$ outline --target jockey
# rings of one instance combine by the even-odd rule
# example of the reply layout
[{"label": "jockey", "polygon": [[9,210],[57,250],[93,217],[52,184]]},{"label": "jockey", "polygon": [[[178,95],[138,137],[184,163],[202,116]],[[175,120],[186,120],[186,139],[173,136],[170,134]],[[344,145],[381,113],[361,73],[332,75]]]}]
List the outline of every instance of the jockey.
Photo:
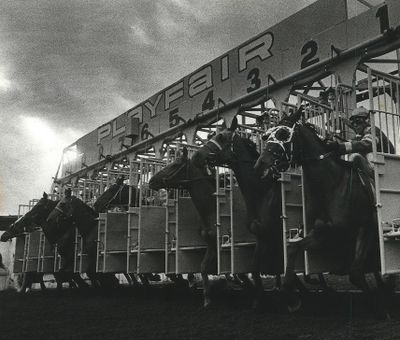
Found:
[{"label": "jockey", "polygon": [[[371,158],[373,137],[369,119],[369,111],[364,107],[360,107],[354,109],[351,115],[349,126],[355,131],[356,135],[354,139],[346,142],[330,141],[327,142],[327,149],[338,155],[350,154],[350,160],[354,163],[356,167],[360,169],[371,177],[373,177],[373,168],[369,161]],[[378,152],[388,152],[394,154],[394,148],[392,144],[379,128],[375,127],[375,138]]]}]

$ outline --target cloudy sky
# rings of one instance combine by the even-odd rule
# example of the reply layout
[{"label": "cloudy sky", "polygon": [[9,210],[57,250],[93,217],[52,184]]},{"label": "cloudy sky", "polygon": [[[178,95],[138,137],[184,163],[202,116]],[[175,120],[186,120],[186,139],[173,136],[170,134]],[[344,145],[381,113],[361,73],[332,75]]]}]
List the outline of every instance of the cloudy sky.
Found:
[{"label": "cloudy sky", "polygon": [[43,191],[49,189],[52,177],[56,172],[62,149],[81,136],[120,114],[213,59],[315,1],[311,0],[201,0],[34,0],[1,0],[0,5],[0,123],[1,130],[0,151],[0,215],[15,214],[19,203],[27,203],[29,199],[39,197]]}]

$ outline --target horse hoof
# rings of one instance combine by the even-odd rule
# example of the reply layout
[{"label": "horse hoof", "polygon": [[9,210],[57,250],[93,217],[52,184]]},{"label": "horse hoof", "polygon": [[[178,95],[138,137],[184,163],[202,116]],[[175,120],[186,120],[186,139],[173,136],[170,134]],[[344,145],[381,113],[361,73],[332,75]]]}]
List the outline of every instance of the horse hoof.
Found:
[{"label": "horse hoof", "polygon": [[210,307],[211,305],[211,299],[209,298],[204,298],[204,303],[203,307],[206,309]]},{"label": "horse hoof", "polygon": [[288,309],[289,313],[294,313],[298,311],[301,307],[302,304],[301,299],[298,299],[297,303],[292,305],[288,305]]}]

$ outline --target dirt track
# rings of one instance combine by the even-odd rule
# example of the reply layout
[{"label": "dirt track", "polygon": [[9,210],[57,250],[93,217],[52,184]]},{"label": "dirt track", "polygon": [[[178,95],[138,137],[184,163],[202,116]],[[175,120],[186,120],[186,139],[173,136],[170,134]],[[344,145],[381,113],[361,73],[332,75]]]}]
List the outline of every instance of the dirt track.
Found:
[{"label": "dirt track", "polygon": [[122,288],[108,293],[93,291],[64,290],[58,294],[54,289],[47,292],[33,291],[25,295],[19,295],[12,291],[0,292],[0,305],[1,339],[239,339],[386,339],[400,338],[400,295],[392,299],[391,312],[393,319],[389,321],[376,321],[373,315],[368,311],[360,293],[311,293],[306,299],[302,310],[296,314],[288,314],[279,303],[279,294],[275,292],[265,292],[266,309],[261,312],[253,310],[246,295],[242,291],[228,290],[218,293],[215,305],[208,310],[203,309],[200,291],[193,292],[178,290],[170,285],[144,289]]}]

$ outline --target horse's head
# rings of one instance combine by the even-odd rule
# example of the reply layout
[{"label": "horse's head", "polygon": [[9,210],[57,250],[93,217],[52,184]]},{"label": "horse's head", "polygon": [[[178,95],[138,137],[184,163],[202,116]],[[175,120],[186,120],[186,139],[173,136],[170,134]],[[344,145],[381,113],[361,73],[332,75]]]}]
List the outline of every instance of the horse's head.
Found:
[{"label": "horse's head", "polygon": [[1,241],[6,241],[24,232],[31,232],[41,227],[45,224],[47,218],[50,213],[54,208],[56,206],[57,202],[49,199],[47,194],[44,192],[42,198],[33,206],[31,210],[21,217],[19,219],[9,226],[8,230],[1,236]]},{"label": "horse's head", "polygon": [[209,164],[218,166],[227,165],[231,167],[240,162],[243,163],[253,163],[259,156],[254,143],[248,139],[240,136],[236,131],[238,124],[237,118],[235,117],[232,122],[231,126],[228,129],[224,123],[220,132],[213,136],[203,147],[198,150],[198,153],[202,155],[201,158],[206,160]]},{"label": "horse's head", "polygon": [[188,151],[186,147],[184,147],[180,156],[173,162],[169,164],[157,173],[150,179],[149,184],[150,189],[154,190],[158,190],[162,188],[179,188],[188,189],[194,181],[205,179],[212,179],[212,174],[208,168],[206,163],[198,152],[198,151],[194,153],[191,159],[188,158]]},{"label": "horse's head", "polygon": [[[100,213],[101,212],[105,212],[110,206],[115,205],[119,205],[128,204],[129,200],[129,186],[123,183],[123,180],[117,179],[116,183],[112,185],[100,195],[94,203],[93,208],[96,212]],[[132,191],[136,193],[136,188],[132,187]]]},{"label": "horse's head", "polygon": [[224,122],[219,133],[216,134],[205,143],[196,153],[196,157],[193,157],[194,162],[199,166],[203,166],[207,163],[214,165],[230,164],[235,156],[233,152],[233,143],[235,135],[235,131],[237,127],[237,120],[235,116],[230,128],[227,128]]},{"label": "horse's head", "polygon": [[177,156],[176,160],[166,166],[161,170],[152,176],[149,182],[149,188],[153,190],[158,190],[164,188],[176,188],[184,186],[185,182],[188,178],[189,163],[190,161],[188,157],[188,151],[185,146],[182,151],[182,154]]},{"label": "horse's head", "polygon": [[74,197],[68,193],[65,197],[60,200],[55,207],[48,216],[47,219],[46,232],[54,236],[52,238],[55,242],[57,238],[57,235],[61,235],[61,230],[64,231],[70,227],[74,223],[73,216],[73,212],[72,201]]},{"label": "horse's head", "polygon": [[49,215],[47,219],[47,230],[52,232],[60,236],[64,234],[68,230],[74,226],[78,228],[82,235],[91,229],[96,220],[97,215],[93,209],[86,205],[83,201],[76,197],[72,196],[70,191],[66,191],[65,197],[61,199]]},{"label": "horse's head", "polygon": [[320,160],[325,158],[326,147],[322,140],[318,137],[316,129],[311,124],[298,122],[303,113],[303,108],[301,105],[296,112],[289,116],[284,116],[278,125],[268,130],[263,138],[266,141],[264,149],[256,163],[255,168],[258,175],[263,179],[270,177],[275,178],[280,178],[280,172],[285,171],[292,165],[302,165],[307,162]]}]

